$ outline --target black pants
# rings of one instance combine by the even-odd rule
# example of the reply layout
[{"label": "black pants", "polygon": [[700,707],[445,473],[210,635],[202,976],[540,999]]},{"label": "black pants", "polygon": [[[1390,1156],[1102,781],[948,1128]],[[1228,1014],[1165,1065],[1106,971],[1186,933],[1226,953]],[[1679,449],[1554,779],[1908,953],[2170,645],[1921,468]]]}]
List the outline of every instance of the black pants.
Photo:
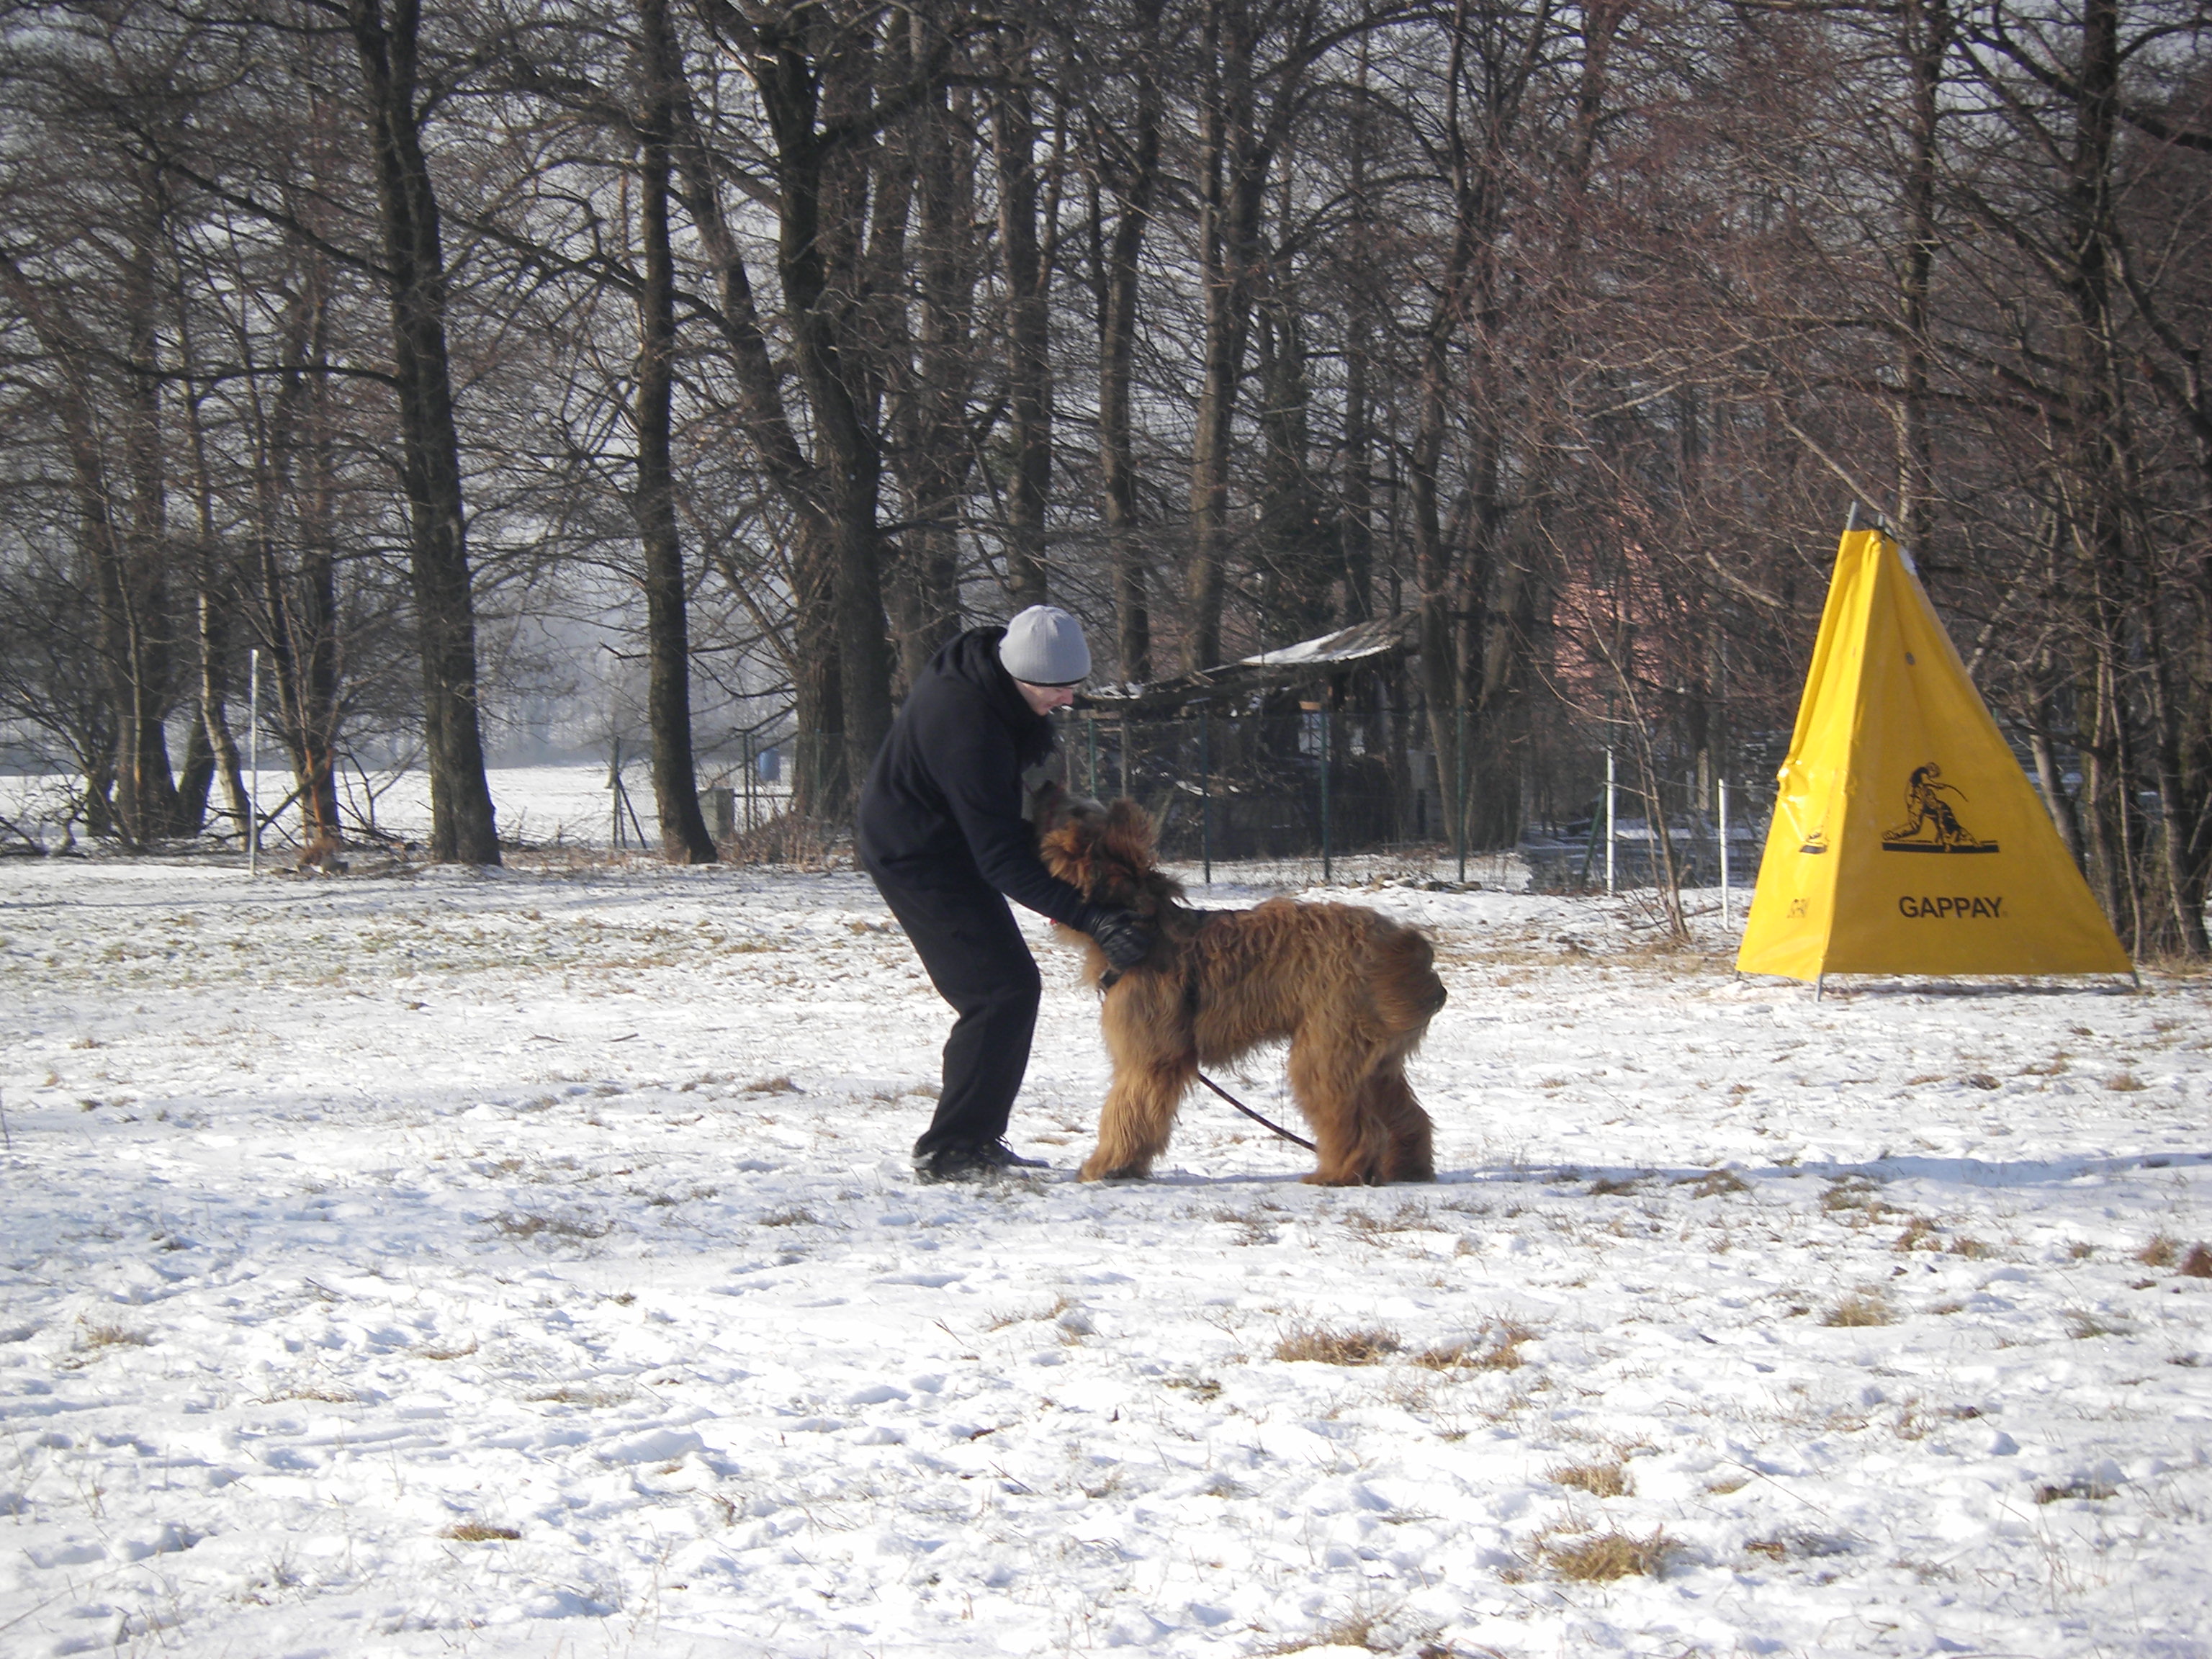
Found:
[{"label": "black pants", "polygon": [[949,890],[910,888],[872,872],[876,884],[913,943],[934,987],[959,1016],[943,1049],[942,1088],[933,1121],[914,1148],[918,1158],[949,1146],[988,1147],[1002,1139],[1026,1068],[1041,996],[1041,975],[1003,896],[982,882]]}]

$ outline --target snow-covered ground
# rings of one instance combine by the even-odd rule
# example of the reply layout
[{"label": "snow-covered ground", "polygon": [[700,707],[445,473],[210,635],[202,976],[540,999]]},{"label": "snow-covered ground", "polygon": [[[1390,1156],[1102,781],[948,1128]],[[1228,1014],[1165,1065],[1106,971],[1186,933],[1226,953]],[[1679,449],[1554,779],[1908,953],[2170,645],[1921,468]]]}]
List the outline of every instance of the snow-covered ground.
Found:
[{"label": "snow-covered ground", "polygon": [[[222,859],[0,860],[0,1653],[276,1656],[1209,1654],[2212,1655],[2212,1279],[2191,1247],[2212,1239],[2212,985],[1831,988],[1735,981],[1712,913],[1692,953],[1660,951],[1638,903],[1391,886],[1348,893],[1431,930],[1451,996],[1414,1071],[1438,1127],[1438,1184],[1346,1193],[1299,1185],[1308,1158],[1205,1097],[1192,1101],[1161,1179],[1121,1188],[1074,1183],[1106,1076],[1092,999],[1039,932],[1048,1004],[1013,1139],[1055,1170],[993,1188],[914,1188],[904,1152],[926,1120],[946,1016],[865,878],[627,866],[540,854],[487,875],[360,862],[343,878],[246,877]],[[1249,1068],[1254,1104],[1287,1112],[1273,1056]]]}]

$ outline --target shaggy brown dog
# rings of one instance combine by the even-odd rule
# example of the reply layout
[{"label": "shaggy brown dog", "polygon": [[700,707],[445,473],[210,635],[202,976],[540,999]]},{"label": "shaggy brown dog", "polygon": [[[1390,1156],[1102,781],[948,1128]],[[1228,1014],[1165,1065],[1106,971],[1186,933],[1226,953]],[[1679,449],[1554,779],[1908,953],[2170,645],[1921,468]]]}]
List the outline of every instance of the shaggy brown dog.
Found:
[{"label": "shaggy brown dog", "polygon": [[1320,1165],[1307,1182],[1342,1186],[1434,1178],[1431,1121],[1407,1085],[1404,1065],[1445,999],[1428,940],[1418,932],[1364,908],[1272,899],[1250,910],[1206,912],[1185,906],[1181,885],[1156,867],[1156,826],[1138,804],[1123,799],[1105,808],[1060,796],[1041,818],[1041,852],[1048,869],[1097,902],[1130,906],[1152,921],[1156,936],[1146,959],[1118,976],[1109,974],[1103,952],[1090,945],[1088,977],[1105,988],[1102,1022],[1115,1073],[1101,1115],[1098,1146],[1080,1168],[1082,1180],[1142,1178],[1167,1146],[1179,1105],[1200,1066],[1231,1062],[1267,1042],[1288,1040],[1290,1086],[1316,1139]]}]

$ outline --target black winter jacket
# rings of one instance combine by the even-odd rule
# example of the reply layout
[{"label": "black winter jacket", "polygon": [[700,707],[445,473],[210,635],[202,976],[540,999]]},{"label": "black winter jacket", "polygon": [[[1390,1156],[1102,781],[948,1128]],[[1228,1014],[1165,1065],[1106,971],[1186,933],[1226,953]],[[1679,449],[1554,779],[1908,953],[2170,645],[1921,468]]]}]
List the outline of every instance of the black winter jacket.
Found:
[{"label": "black winter jacket", "polygon": [[969,630],[941,648],[913,686],[867,778],[859,803],[857,842],[863,865],[879,879],[911,888],[942,890],[971,885],[979,878],[1025,907],[1065,925],[1082,927],[1091,908],[1078,890],[1050,875],[1036,854],[1035,830],[1024,817],[1024,773],[1052,752],[1051,721],[1030,709],[997,655],[1002,627]]}]

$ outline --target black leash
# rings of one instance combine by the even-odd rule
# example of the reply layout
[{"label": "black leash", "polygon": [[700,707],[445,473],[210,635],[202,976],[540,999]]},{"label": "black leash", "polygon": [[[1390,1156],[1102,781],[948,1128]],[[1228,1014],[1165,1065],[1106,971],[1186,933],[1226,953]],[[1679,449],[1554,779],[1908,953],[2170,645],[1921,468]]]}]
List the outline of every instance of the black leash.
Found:
[{"label": "black leash", "polygon": [[1197,1080],[1241,1113],[1266,1127],[1282,1139],[1312,1152],[1318,1152],[1314,1143],[1284,1128],[1252,1109],[1201,1073],[1194,1073]]}]

